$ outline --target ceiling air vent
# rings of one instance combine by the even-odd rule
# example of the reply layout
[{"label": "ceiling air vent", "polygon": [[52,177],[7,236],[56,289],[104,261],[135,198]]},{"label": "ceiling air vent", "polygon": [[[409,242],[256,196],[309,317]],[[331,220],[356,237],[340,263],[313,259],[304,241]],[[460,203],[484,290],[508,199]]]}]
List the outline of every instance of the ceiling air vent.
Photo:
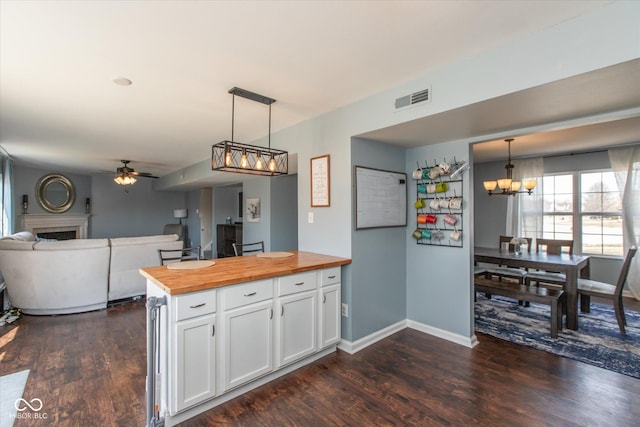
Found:
[{"label": "ceiling air vent", "polygon": [[395,101],[395,110],[401,109],[431,100],[430,95],[430,88],[429,88],[398,98]]}]

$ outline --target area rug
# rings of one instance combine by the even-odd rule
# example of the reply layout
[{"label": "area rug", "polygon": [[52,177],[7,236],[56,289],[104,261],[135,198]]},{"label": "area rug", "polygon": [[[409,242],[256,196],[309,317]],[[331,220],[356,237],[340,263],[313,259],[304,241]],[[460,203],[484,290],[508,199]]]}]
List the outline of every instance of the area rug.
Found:
[{"label": "area rug", "polygon": [[15,419],[17,410],[16,405],[16,401],[21,398],[22,398],[24,389],[30,370],[25,370],[16,373],[2,376],[0,376],[0,426],[12,426]]},{"label": "area rug", "polygon": [[489,300],[479,294],[475,306],[475,327],[477,331],[502,339],[586,363],[640,379],[640,313],[626,310],[627,334],[621,334],[617,324],[613,307],[595,303],[591,303],[591,313],[579,313],[579,331],[565,329],[559,332],[557,340],[550,337],[550,309],[548,305],[531,303],[530,307],[519,306],[515,300],[494,296]]}]

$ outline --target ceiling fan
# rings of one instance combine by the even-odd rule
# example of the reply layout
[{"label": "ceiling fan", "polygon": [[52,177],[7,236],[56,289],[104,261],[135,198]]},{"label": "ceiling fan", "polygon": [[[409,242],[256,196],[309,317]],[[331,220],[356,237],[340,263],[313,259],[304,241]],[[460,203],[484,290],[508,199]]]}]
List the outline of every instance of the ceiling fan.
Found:
[{"label": "ceiling fan", "polygon": [[125,186],[132,185],[137,181],[137,177],[158,178],[150,173],[146,172],[137,172],[132,168],[127,165],[131,162],[128,160],[121,160],[123,166],[117,168],[115,175],[114,180],[117,184]]}]

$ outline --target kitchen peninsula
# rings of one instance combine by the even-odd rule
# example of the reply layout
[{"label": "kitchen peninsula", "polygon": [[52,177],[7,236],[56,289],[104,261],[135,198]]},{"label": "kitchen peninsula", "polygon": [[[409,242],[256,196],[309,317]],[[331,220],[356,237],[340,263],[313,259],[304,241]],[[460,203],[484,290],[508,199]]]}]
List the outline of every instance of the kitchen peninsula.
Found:
[{"label": "kitchen peninsula", "polygon": [[340,338],[341,267],[350,263],[350,259],[299,251],[265,253],[255,256],[223,258],[193,265],[201,268],[188,269],[189,263],[141,269],[140,273],[147,279],[147,425],[174,425],[335,351]]}]

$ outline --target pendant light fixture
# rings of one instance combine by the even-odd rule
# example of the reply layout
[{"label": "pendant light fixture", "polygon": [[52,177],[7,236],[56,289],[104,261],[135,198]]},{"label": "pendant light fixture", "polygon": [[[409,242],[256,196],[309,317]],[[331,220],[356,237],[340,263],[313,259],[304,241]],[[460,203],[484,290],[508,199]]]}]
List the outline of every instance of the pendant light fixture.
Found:
[{"label": "pendant light fixture", "polygon": [[[510,149],[511,143],[514,139],[512,138],[504,140],[508,143],[508,162],[505,166],[506,171],[506,177],[495,180],[487,181],[483,182],[484,187],[490,196],[495,194],[498,195],[514,195],[522,193],[532,194],[532,191],[535,187],[537,183],[537,179],[531,179],[523,180],[523,182],[513,180],[512,176],[514,167],[511,161],[511,153]],[[526,191],[519,191],[523,185]],[[501,190],[495,193],[493,192],[497,189]]]},{"label": "pendant light fixture", "polygon": [[[217,171],[231,172],[267,176],[288,175],[288,155],[287,151],[272,149],[270,145],[271,123],[271,106],[276,100],[262,95],[235,87],[228,91],[233,95],[232,102],[232,125],[231,140],[224,140],[212,146],[212,170]],[[269,118],[268,147],[255,146],[234,141],[235,95],[264,104],[269,106]]]}]

